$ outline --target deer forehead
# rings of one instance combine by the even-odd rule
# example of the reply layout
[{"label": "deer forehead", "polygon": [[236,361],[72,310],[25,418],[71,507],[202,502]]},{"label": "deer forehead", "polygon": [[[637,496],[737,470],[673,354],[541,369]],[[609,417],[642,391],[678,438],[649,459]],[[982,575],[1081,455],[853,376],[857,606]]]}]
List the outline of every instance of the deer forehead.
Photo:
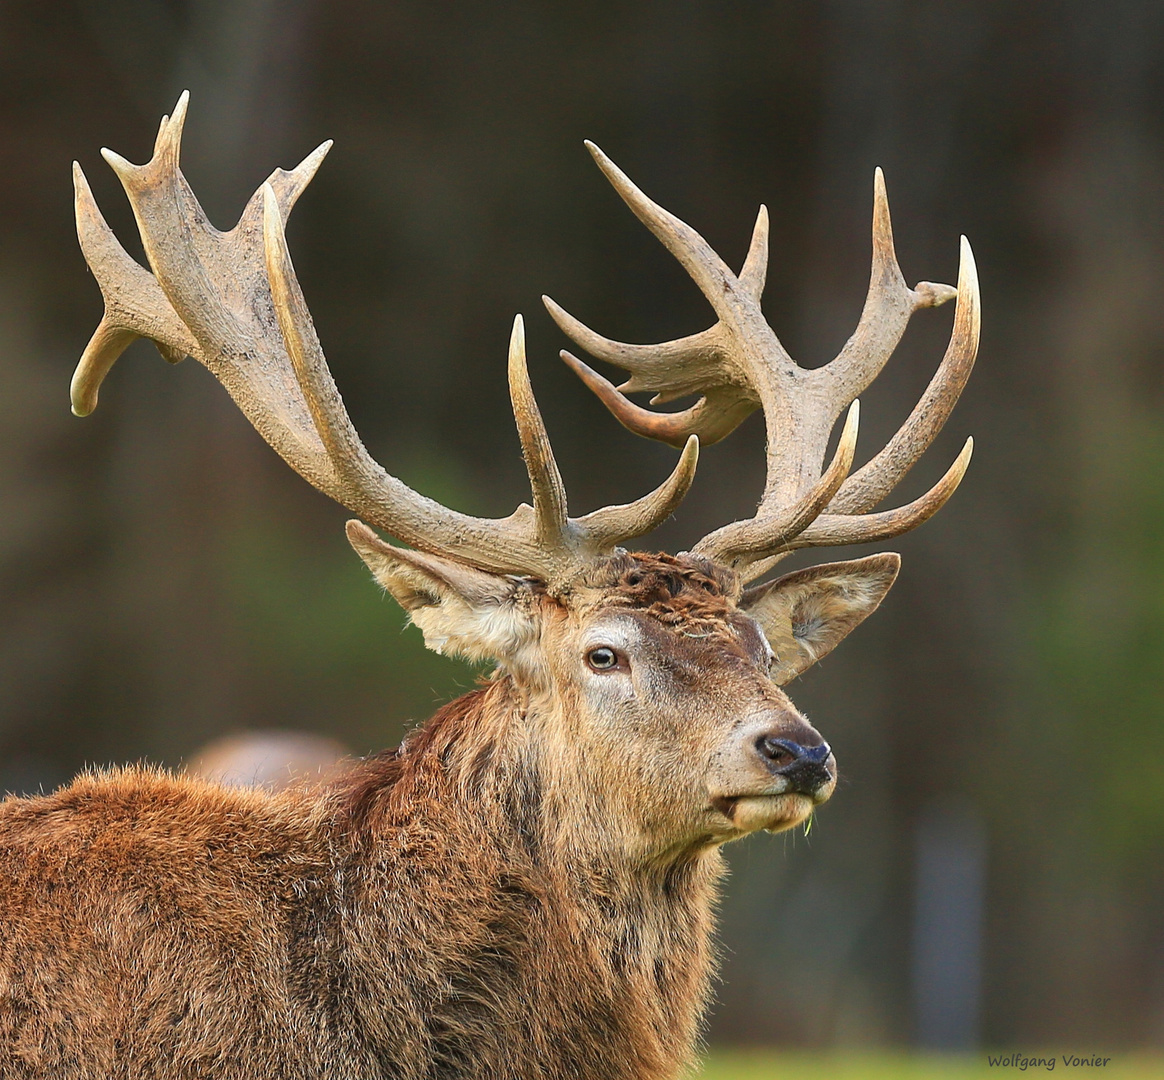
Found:
[{"label": "deer forehead", "polygon": [[561,601],[568,622],[577,628],[576,642],[585,650],[605,645],[630,653],[663,655],[710,665],[718,652],[766,665],[770,649],[758,624],[735,606],[738,589],[736,574],[707,560],[693,556],[639,553],[618,555],[598,566]]},{"label": "deer forehead", "polygon": [[766,664],[771,651],[763,632],[752,618],[736,610],[713,616],[706,614],[677,618],[667,611],[661,614],[652,607],[602,606],[582,614],[571,642],[582,653],[604,646],[618,650],[639,663],[655,661],[665,662],[670,672],[710,683],[722,681],[726,672],[743,664],[752,673],[757,666]]}]

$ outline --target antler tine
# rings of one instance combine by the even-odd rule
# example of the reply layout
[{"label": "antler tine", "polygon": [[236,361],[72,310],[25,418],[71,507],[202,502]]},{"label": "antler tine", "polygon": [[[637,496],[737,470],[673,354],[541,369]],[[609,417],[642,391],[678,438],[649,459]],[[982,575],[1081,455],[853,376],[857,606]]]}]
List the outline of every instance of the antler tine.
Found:
[{"label": "antler tine", "polygon": [[655,390],[661,402],[693,392],[686,387],[694,380],[708,381],[707,366],[717,364],[723,351],[721,336],[716,327],[672,341],[649,345],[640,345],[621,342],[599,335],[565,310],[550,297],[543,295],[542,300],[548,312],[564,333],[591,355],[632,372],[632,377],[618,389],[630,392],[649,389]]},{"label": "antler tine", "polygon": [[888,494],[920,458],[944,425],[968,380],[977,355],[981,322],[979,287],[974,255],[965,236],[960,238],[960,256],[956,307],[951,337],[942,361],[927,388],[907,419],[890,441],[879,453],[845,482],[828,508],[838,514],[854,514],[868,510]]},{"label": "antler tine", "polygon": [[607,507],[578,519],[568,519],[564,489],[527,375],[522,318],[516,319],[510,345],[510,386],[516,420],[533,490],[533,507],[523,504],[505,519],[484,519],[461,514],[422,496],[385,471],[366,451],[348,416],[328,368],[292,264],[284,232],[285,220],[331,145],[325,142],[292,171],[276,169],[247,205],[236,227],[225,234],[211,227],[177,166],[188,97],[183,93],[172,117],[163,118],[150,162],[140,167],[109,151],[103,152],[128,193],[153,274],[138,266],[120,246],[97,209],[80,169],[76,169],[78,229],[83,249],[106,298],[106,314],[80,362],[74,381],[74,409],[82,414],[93,410],[100,381],[123,348],[137,336],[151,337],[169,360],[191,354],[218,378],[265,440],[314,486],[407,544],[492,571],[537,576],[552,589],[563,589],[590,562],[623,541],[648,531],[669,515],[690,486],[697,457],[697,440],[690,439],[670,478],[655,491],[628,505]]},{"label": "antler tine", "polygon": [[711,445],[730,434],[756,407],[755,401],[729,391],[710,391],[689,409],[674,413],[656,413],[641,407],[629,400],[607,379],[569,352],[563,349],[560,354],[563,360],[607,407],[620,423],[633,433],[680,447],[697,432],[704,445]]},{"label": "antler tine", "polygon": [[598,166],[619,195],[632,211],[680,263],[707,298],[721,320],[732,320],[737,314],[736,295],[739,281],[701,235],[680,219],[647,197],[597,145],[587,140],[585,144]]},{"label": "antler tine", "polygon": [[69,390],[74,415],[87,416],[96,406],[101,383],[116,360],[132,342],[140,337],[152,338],[165,360],[175,364],[197,348],[188,330],[178,317],[152,274],[137,264],[120,245],[96,204],[86,178],[78,162],[73,162],[75,209],[78,235],[83,254],[101,289],[106,311],[79,362]]},{"label": "antler tine", "polygon": [[[155,141],[153,153],[154,158],[170,157],[172,165],[176,168],[179,164],[181,138],[189,104],[189,90],[183,90],[180,94],[172,115],[163,115]],[[103,148],[102,153],[108,158],[113,152]]]},{"label": "antler tine", "polygon": [[782,538],[799,536],[815,521],[830,502],[849,474],[854,459],[859,425],[859,400],[851,403],[844,427],[831,463],[817,482],[801,497],[789,505],[774,508],[768,516],[764,516],[764,503],[754,519],[729,524],[704,537],[692,550],[718,561],[741,569],[772,552],[773,546],[782,546]]},{"label": "antler tine", "polygon": [[[152,339],[165,359],[172,363],[199,352],[199,346],[154,275],[138,265],[122,248],[101,214],[79,164],[73,163],[78,234],[84,255],[100,285],[106,305],[106,313],[78,365],[71,390],[73,412],[80,416],[88,415],[96,407],[100,385],[117,358],[138,336]],[[143,184],[143,173],[152,168],[155,175],[168,171],[178,175],[181,136],[187,111],[188,93],[183,91],[172,116],[162,117],[151,163],[137,167],[106,148],[101,153],[121,179],[131,197],[144,242],[146,233],[134,194]],[[268,181],[276,192],[281,212],[286,217],[331,147],[330,139],[317,148],[294,170],[275,169]],[[177,193],[184,206],[201,210],[183,183]],[[243,214],[244,221],[256,214],[257,202]],[[156,176],[148,176],[143,185],[148,186]]]},{"label": "antler tine", "polygon": [[[767,429],[767,481],[755,517],[723,527],[701,540],[695,549],[753,576],[796,547],[881,539],[917,525],[949,498],[969,459],[968,449],[931,492],[902,509],[861,516],[890,492],[929,445],[946,420],[972,368],[978,337],[978,293],[972,253],[964,241],[957,288],[926,282],[907,288],[896,258],[883,173],[875,170],[870,283],[858,327],[832,362],[807,372],[793,362],[759,310],[768,257],[768,216],[761,206],[745,262],[737,279],[698,233],[650,200],[592,144],[587,144],[605,175],[634,212],[682,264],[714,308],[719,321],[698,335],[650,346],[630,345],[601,337],[546,298],[546,306],[562,330],[591,353],[632,373],[619,388],[567,351],[562,357],[623,425],[636,433],[676,445],[692,431],[708,444],[727,436],[757,405],[763,407]],[[917,308],[939,305],[957,294],[959,299],[950,346],[926,393],[886,448],[853,476],[839,467],[848,446],[848,423],[831,466],[821,474],[825,450],[835,419],[881,371]],[[653,405],[691,394],[700,395],[696,404],[676,413],[657,413],[633,403],[624,395],[639,390],[655,391]]]},{"label": "antler tine", "polygon": [[971,460],[974,444],[973,437],[968,437],[960,453],[940,480],[924,494],[910,503],[894,509],[871,514],[853,515],[824,513],[798,536],[790,541],[790,549],[812,546],[831,546],[879,541],[895,537],[918,526],[938,511],[954,493],[961,481]]},{"label": "antler tine", "polygon": [[566,493],[542,417],[532,390],[526,360],[524,323],[519,314],[514,321],[509,347],[508,376],[512,406],[530,482],[539,538],[546,545],[561,545],[565,540],[568,518]]},{"label": "antler tine", "polygon": [[583,529],[605,550],[649,533],[671,515],[686,495],[694,479],[698,461],[700,444],[697,436],[691,434],[685,443],[679,460],[669,478],[651,493],[631,503],[603,507],[576,520],[577,526]]},{"label": "antler tine", "polygon": [[883,173],[877,167],[874,180],[874,206],[872,232],[873,253],[869,288],[857,328],[835,359],[819,371],[818,378],[825,382],[838,410],[865,390],[882,369],[897,346],[913,313],[920,308],[942,305],[958,292],[951,286],[921,281],[913,290],[907,287],[896,258],[889,207]]},{"label": "antler tine", "polygon": [[769,249],[769,219],[767,207],[761,203],[757,216],[748,252],[738,278],[740,285],[758,302],[761,298],[766,283]]}]

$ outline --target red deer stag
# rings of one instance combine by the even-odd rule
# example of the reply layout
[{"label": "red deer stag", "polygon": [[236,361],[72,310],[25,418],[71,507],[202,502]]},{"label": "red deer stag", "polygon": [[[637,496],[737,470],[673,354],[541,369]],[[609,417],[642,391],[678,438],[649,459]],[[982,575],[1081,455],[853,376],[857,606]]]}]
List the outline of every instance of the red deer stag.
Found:
[{"label": "red deer stag", "polygon": [[[0,809],[0,1076],[14,1078],[540,1078],[672,1078],[691,1064],[713,964],[713,909],[725,841],[800,824],[834,791],[836,766],[829,748],[780,687],[826,653],[881,602],[899,567],[894,553],[814,567],[745,589],[792,549],[883,540],[922,523],[952,495],[969,461],[970,442],[936,487],[906,507],[873,511],[928,446],[948,416],[975,360],[979,318],[974,262],[963,242],[958,287],[905,284],[895,258],[883,181],[875,177],[872,281],[856,333],[828,366],[804,371],[793,362],[761,315],[768,219],[761,209],[743,271],[735,276],[699,234],[651,201],[594,146],[590,152],[622,198],[698,283],[719,321],[694,337],[645,347],[602,339],[547,299],[558,325],[587,351],[632,373],[620,391],[569,353],[565,359],[628,428],[684,448],[672,476],[644,498],[573,519],[528,378],[520,317],[509,342],[509,390],[534,497],[501,520],[466,517],[415,493],[370,458],[348,418],[326,364],[284,242],[284,221],[326,153],[327,143],[292,171],[275,170],[228,233],[212,228],[177,167],[185,94],[142,167],[104,150],[131,200],[151,271],[139,267],[118,244],[76,169],[76,209],[81,244],[107,307],[72,381],[74,412],[89,414],[108,368],[134,338],[151,338],[169,362],[191,354],[217,377],[265,440],[310,483],[408,547],[390,546],[360,520],[346,526],[355,549],[436,650],[497,661],[488,683],[440,710],[395,750],[356,764],[338,780],[279,793],[240,790],[144,767],[94,772],[45,797],[6,800]],[[692,483],[698,444],[723,438],[758,406],[767,421],[767,483],[754,518],[722,527],[682,554],[631,554],[621,548],[668,516]],[[958,296],[951,344],[923,399],[883,450],[851,475],[858,418],[856,398],[888,359],[914,310]],[[663,400],[698,395],[686,411],[655,415],[621,395],[643,389]],[[848,407],[838,446],[825,467],[829,430]]]}]

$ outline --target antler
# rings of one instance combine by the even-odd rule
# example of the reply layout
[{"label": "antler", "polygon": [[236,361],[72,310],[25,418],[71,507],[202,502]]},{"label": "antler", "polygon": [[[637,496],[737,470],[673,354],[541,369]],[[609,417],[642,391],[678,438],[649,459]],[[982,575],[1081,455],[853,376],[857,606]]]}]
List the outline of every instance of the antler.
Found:
[{"label": "antler", "polygon": [[[905,476],[945,423],[972,369],[977,351],[980,322],[977,274],[969,243],[962,237],[958,288],[926,282],[907,288],[895,256],[882,170],[875,173],[872,276],[858,328],[835,359],[820,369],[803,370],[790,357],[763,316],[760,305],[768,258],[768,216],[761,206],[745,263],[736,277],[698,232],[648,198],[596,145],[586,143],[601,170],[633,212],[678,260],[711,304],[719,321],[699,334],[654,345],[625,344],[598,335],[545,296],[542,300],[561,329],[588,353],[632,373],[619,388],[566,350],[561,356],[630,431],[675,445],[695,434],[707,445],[727,436],[757,407],[763,408],[767,430],[767,481],[755,517],[722,527],[701,540],[693,550],[738,569],[750,581],[795,548],[877,541],[908,531],[935,513],[955,490],[969,464],[972,438],[942,479],[922,497],[899,509],[867,514]],[[857,396],[871,383],[893,352],[914,310],[943,303],[957,295],[953,332],[943,360],[920,401],[892,439],[870,462],[850,476],[858,424]],[[632,403],[625,393],[654,391],[653,405],[697,393],[700,401],[679,413],[656,413]],[[846,405],[850,411],[830,466],[823,468],[829,434]]]},{"label": "antler", "polygon": [[275,170],[249,202],[235,228],[223,234],[211,226],[179,169],[179,146],[189,95],[183,92],[172,117],[163,117],[151,161],[138,167],[106,149],[101,152],[121,180],[132,205],[152,274],[127,255],[102,217],[80,168],[74,163],[78,231],[81,247],[105,298],[106,312],[81,358],[72,383],[73,411],[85,416],[95,408],[101,381],[124,349],[138,337],[150,338],[171,363],[191,355],[214,374],[263,438],[304,478],[341,504],[411,546],[492,571],[536,576],[554,588],[562,587],[589,561],[654,528],[673,511],[691,485],[698,455],[698,437],[688,437],[675,471],[657,490],[631,504],[606,507],[579,518],[568,518],[564,488],[529,381],[521,316],[515,320],[509,346],[509,384],[514,413],[533,494],[533,507],[522,503],[507,519],[476,518],[450,510],[412,490],[372,460],[350,421],[326,363],[290,259],[284,234],[285,219],[332,145],[326,141],[293,171]]}]

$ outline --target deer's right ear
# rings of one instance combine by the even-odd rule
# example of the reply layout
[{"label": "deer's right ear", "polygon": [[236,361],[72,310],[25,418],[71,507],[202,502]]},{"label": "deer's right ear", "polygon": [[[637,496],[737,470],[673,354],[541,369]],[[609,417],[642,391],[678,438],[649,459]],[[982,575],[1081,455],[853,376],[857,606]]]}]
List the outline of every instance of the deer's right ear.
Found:
[{"label": "deer's right ear", "polygon": [[512,665],[528,666],[537,637],[536,625],[528,606],[520,601],[524,588],[519,580],[509,576],[492,574],[445,558],[390,545],[359,520],[350,520],[346,526],[347,538],[378,581],[408,613],[412,622],[421,629],[427,647],[438,653],[459,655],[471,660],[494,659]]}]

